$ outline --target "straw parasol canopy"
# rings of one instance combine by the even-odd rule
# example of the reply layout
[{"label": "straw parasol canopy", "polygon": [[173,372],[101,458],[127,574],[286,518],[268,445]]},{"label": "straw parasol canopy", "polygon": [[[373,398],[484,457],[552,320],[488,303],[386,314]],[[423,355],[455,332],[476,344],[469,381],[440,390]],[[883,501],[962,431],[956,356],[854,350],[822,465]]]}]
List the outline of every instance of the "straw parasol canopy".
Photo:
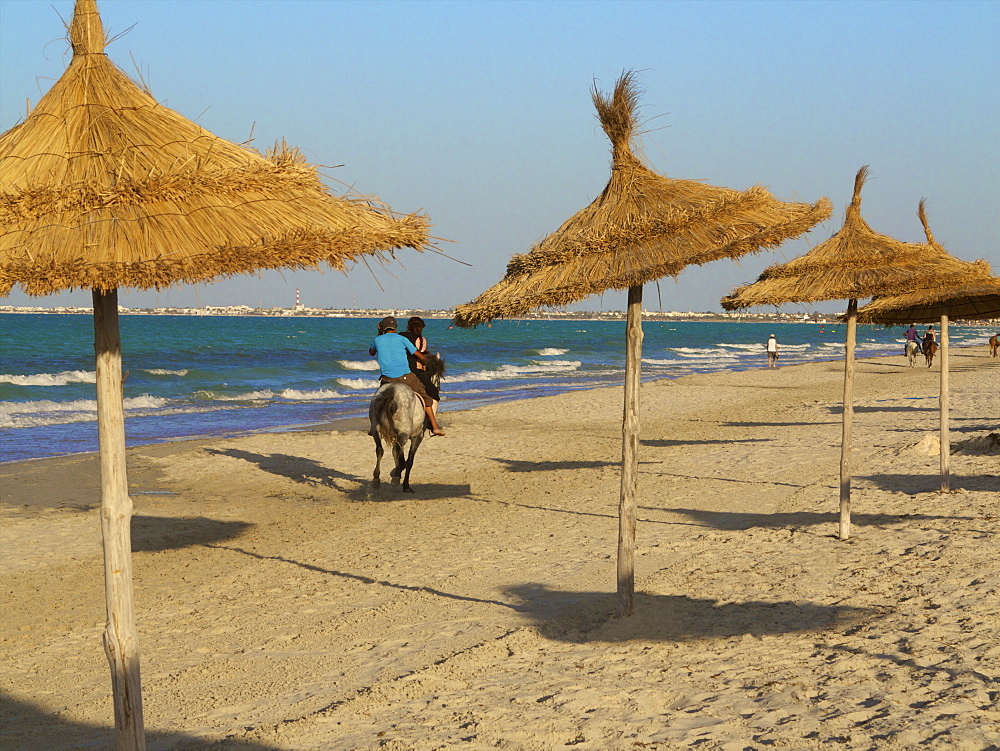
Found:
[{"label": "straw parasol canopy", "polygon": [[842,299],[846,300],[873,297],[933,285],[933,280],[924,284],[920,280],[953,275],[958,279],[968,274],[967,264],[925,244],[903,242],[874,231],[860,214],[861,192],[870,172],[866,164],[857,172],[852,200],[846,210],[842,228],[830,238],[803,255],[786,263],[774,265],[765,270],[753,284],[738,287],[721,301],[723,308],[731,311],[757,306],[777,306],[792,302],[812,302]]},{"label": "straw parasol canopy", "polygon": [[[940,322],[939,366],[940,370],[939,410],[940,488],[942,492],[950,491],[949,384],[949,319],[988,320],[1000,317],[1000,279],[992,277],[987,261],[982,260],[966,265],[968,269],[967,279],[946,281],[937,285],[905,294],[877,298],[858,311],[858,320],[863,323],[880,323],[889,326],[910,323],[923,323]],[[935,240],[926,216],[924,199],[918,205],[918,215],[924,228],[928,246],[940,254],[946,254],[945,249]]]},{"label": "straw parasol canopy", "polygon": [[110,290],[120,287],[159,289],[177,282],[192,283],[264,269],[302,269],[324,264],[342,271],[352,258],[407,247],[420,250],[428,247],[428,218],[418,215],[396,216],[373,199],[333,196],[320,180],[316,170],[295,150],[281,143],[265,155],[218,137],[162,105],[115,66],[104,53],[105,37],[95,0],[78,0],[69,31],[74,54],[67,69],[22,123],[0,136],[0,296],[18,285],[29,295],[44,295],[75,288]]},{"label": "straw parasol canopy", "polygon": [[856,175],[852,199],[846,210],[842,228],[830,238],[799,258],[767,268],[753,284],[740,286],[720,301],[725,310],[738,310],[761,305],[779,305],[790,302],[811,302],[841,299],[848,299],[846,345],[840,495],[840,539],[850,537],[850,462],[853,409],[852,397],[858,299],[923,289],[944,284],[956,284],[969,279],[972,270],[968,263],[955,259],[937,245],[903,242],[874,231],[860,214],[861,192],[868,176],[868,165],[863,165]]},{"label": "straw parasol canopy", "polygon": [[69,32],[73,55],[68,68],[23,122],[0,136],[0,295],[7,295],[16,284],[33,296],[77,288],[93,290],[98,426],[107,616],[104,643],[112,674],[117,749],[145,749],[139,658],[132,592],[130,526],[132,503],[128,497],[117,288],[159,289],[178,282],[192,283],[262,269],[330,267],[343,270],[352,258],[391,254],[396,248],[430,249],[426,216],[398,216],[371,199],[333,196],[298,152],[282,144],[265,155],[221,139],[161,105],[114,66],[104,53],[105,37],[95,0],[77,0]]},{"label": "straw parasol canopy", "polygon": [[831,203],[824,197],[814,204],[778,202],[762,185],[743,191],[709,185],[701,181],[668,178],[651,170],[636,153],[639,123],[637,117],[639,94],[633,71],[621,75],[610,97],[593,88],[592,96],[599,120],[612,145],[612,170],[608,184],[596,199],[525,253],[511,257],[505,277],[470,303],[455,307],[455,324],[470,327],[499,318],[517,317],[537,308],[562,306],[611,289],[625,290],[667,276],[677,276],[686,266],[768,250],[805,232],[831,215]]},{"label": "straw parasol canopy", "polygon": [[940,318],[942,303],[947,306],[949,318],[954,320],[983,321],[1000,319],[1000,278],[987,275],[983,279],[949,287],[927,289],[903,295],[877,298],[858,310],[858,322],[867,324],[904,325],[910,323],[932,323]]},{"label": "straw parasol canopy", "polygon": [[814,204],[780,202],[761,186],[742,191],[708,185],[699,181],[672,179],[653,172],[637,155],[639,95],[633,72],[624,72],[610,96],[592,88],[592,97],[600,123],[612,144],[611,176],[601,195],[526,253],[512,257],[505,278],[468,304],[456,306],[454,324],[468,328],[500,318],[515,317],[541,307],[561,306],[610,289],[627,289],[626,360],[621,489],[619,513],[618,576],[619,611],[626,615],[632,613],[634,588],[635,500],[638,471],[637,467],[642,285],[665,276],[677,276],[686,266],[758,252],[805,232],[831,214],[831,203],[824,197]]},{"label": "straw parasol canopy", "polygon": [[[935,286],[900,295],[877,297],[858,311],[858,322],[865,324],[904,325],[910,323],[932,323],[939,319],[944,304],[949,318],[963,320],[990,320],[1000,318],[1000,278],[993,277],[988,263],[984,259],[968,264],[968,279],[963,282]],[[925,200],[921,199],[918,208],[918,215],[924,228],[928,245],[943,255],[947,252],[934,238],[926,217]]]}]

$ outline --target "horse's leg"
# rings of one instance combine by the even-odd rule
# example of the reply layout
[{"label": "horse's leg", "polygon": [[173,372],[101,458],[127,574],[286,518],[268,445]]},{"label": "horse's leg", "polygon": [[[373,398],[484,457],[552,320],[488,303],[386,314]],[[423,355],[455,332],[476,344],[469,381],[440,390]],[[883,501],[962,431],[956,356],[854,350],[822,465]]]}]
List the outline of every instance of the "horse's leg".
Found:
[{"label": "horse's leg", "polygon": [[371,431],[371,434],[375,442],[376,456],[376,462],[373,475],[372,486],[377,489],[380,485],[380,463],[384,454],[384,450],[377,429]]},{"label": "horse's leg", "polygon": [[409,484],[409,480],[410,474],[413,464],[414,457],[424,436],[424,431],[422,428],[415,436],[411,438],[410,445],[405,467],[405,472],[403,480],[403,492],[413,492]]},{"label": "horse's leg", "polygon": [[402,447],[398,437],[396,441],[393,445],[393,454],[395,461],[395,466],[391,473],[392,482],[393,486],[398,486],[405,466],[405,460]]}]

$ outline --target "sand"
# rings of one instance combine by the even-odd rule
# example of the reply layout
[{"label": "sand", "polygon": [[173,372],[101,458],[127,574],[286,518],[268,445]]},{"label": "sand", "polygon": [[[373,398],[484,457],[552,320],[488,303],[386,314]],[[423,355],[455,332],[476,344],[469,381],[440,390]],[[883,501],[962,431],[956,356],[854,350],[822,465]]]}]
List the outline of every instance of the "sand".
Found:
[{"label": "sand", "polygon": [[[986,749],[1000,746],[1000,451],[988,436],[1000,433],[1000,363],[982,350],[958,350],[952,357],[952,493],[938,494],[937,368],[909,368],[903,356],[860,361],[856,389],[853,538],[837,540],[842,366],[836,362],[686,377],[642,386],[636,615],[614,618],[622,389],[599,390],[441,414],[449,436],[426,440],[417,457],[410,496],[387,484],[371,493],[373,445],[361,426],[174,443],[129,450],[137,617],[149,749],[688,749],[842,748],[847,749]],[[105,622],[96,458],[77,456],[0,467],[3,497],[0,537],[0,747],[8,749],[109,748],[114,741],[109,669],[99,639]]]}]

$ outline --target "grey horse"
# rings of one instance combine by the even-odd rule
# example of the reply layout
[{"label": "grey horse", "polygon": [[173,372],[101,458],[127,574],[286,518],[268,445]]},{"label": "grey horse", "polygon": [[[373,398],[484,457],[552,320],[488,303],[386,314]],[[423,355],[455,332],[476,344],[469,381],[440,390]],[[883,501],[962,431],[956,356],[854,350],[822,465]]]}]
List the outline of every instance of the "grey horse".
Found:
[{"label": "grey horse", "polygon": [[[376,460],[372,483],[373,488],[380,488],[380,465],[384,452],[382,441],[391,446],[396,465],[390,474],[392,485],[398,485],[401,479],[403,492],[413,492],[409,480],[415,454],[423,439],[425,430],[430,430],[422,401],[409,386],[402,383],[390,383],[381,385],[370,403],[369,411],[370,427],[369,433],[375,442]],[[439,386],[444,372],[444,363],[439,354],[427,354],[425,362],[427,374],[435,386]],[[404,459],[404,452],[408,443],[409,447]]]}]

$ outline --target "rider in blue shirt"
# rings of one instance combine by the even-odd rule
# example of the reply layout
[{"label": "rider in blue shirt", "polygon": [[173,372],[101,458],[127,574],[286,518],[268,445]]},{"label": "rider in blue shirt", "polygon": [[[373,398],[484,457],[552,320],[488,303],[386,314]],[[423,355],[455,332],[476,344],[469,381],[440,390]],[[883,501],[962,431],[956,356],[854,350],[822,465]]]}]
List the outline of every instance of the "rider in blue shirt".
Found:
[{"label": "rider in blue shirt", "polygon": [[401,382],[409,386],[422,401],[433,435],[444,436],[445,434],[437,422],[432,408],[433,402],[418,377],[411,372],[407,355],[410,354],[422,361],[424,357],[408,339],[396,333],[397,322],[394,317],[390,316],[383,319],[379,324],[379,335],[370,343],[369,354],[377,358],[379,366],[381,383]]}]

